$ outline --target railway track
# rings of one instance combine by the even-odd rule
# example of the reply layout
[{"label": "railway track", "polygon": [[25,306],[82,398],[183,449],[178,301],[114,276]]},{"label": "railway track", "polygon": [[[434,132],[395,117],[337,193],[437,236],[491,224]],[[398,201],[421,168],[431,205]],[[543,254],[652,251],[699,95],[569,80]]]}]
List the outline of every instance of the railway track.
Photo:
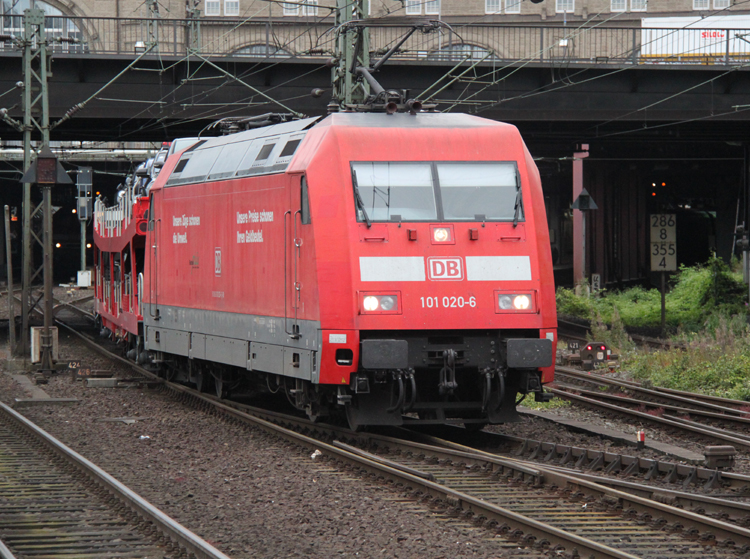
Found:
[{"label": "railway track", "polygon": [[[610,488],[578,476],[572,476],[558,469],[540,467],[536,471],[529,464],[480,454],[472,449],[442,449],[435,446],[370,435],[369,450],[375,447],[382,458],[391,459],[397,458],[400,464],[433,478],[439,483],[467,495],[479,495],[483,501],[547,525],[545,534],[553,533],[550,527],[580,536],[628,555],[643,557],[669,556],[679,549],[679,554],[686,557],[705,556],[710,545],[713,556],[721,555],[720,547],[735,548],[746,529],[735,526],[726,532],[728,523],[711,519],[667,505]],[[486,522],[488,508],[471,510],[478,521]]]},{"label": "railway track", "polygon": [[[240,404],[221,401],[186,387],[162,381],[163,387],[193,405],[218,411],[232,420],[258,426],[309,450],[318,451],[327,459],[371,477],[393,483],[414,498],[430,501],[437,506],[451,510],[523,544],[555,549],[559,553],[590,557],[705,557],[708,551],[715,557],[733,557],[747,545],[750,550],[750,531],[740,526],[679,509],[659,502],[564,473],[510,459],[407,441],[402,438],[353,433],[339,428],[310,423],[306,420],[263,411],[251,413],[251,409]],[[125,364],[148,377],[154,375],[123,359]]]},{"label": "railway track", "polygon": [[744,418],[750,418],[750,403],[746,402],[657,387],[648,388],[636,382],[622,380],[596,374],[590,374],[573,368],[558,366],[555,372],[582,386],[604,387],[611,389],[615,388],[639,394],[642,399],[674,406],[686,408],[697,411],[715,412],[715,413]]},{"label": "railway track", "polygon": [[707,493],[733,498],[745,498],[750,496],[750,476],[701,466],[645,457],[608,450],[593,449],[484,431],[470,434],[459,428],[444,428],[437,434],[439,439],[481,452],[520,459],[546,466],[563,466],[567,471],[600,472],[645,484],[653,484],[661,487]]},{"label": "railway track", "polygon": [[[556,367],[556,388],[547,388],[556,396],[593,409],[656,424],[669,430],[684,432],[701,440],[729,444],[746,451],[750,450],[750,413],[739,409],[681,395],[666,393],[598,375],[587,374],[567,367]],[[571,384],[559,383],[563,379],[572,380]],[[643,395],[644,399],[634,397],[628,393]],[[596,389],[584,390],[583,385]],[[617,395],[608,391],[617,390]]]},{"label": "railway track", "polygon": [[0,555],[3,559],[24,558],[44,559],[73,558],[80,559],[110,557],[126,558],[163,559],[188,556],[200,559],[230,559],[221,552],[171,519],[93,464],[58,441],[6,405],[0,403],[0,541]]},{"label": "railway track", "polygon": [[[750,504],[743,500],[735,500],[739,495],[735,492],[729,495],[735,499],[721,498],[718,494],[712,495],[703,495],[670,489],[658,486],[650,486],[604,475],[597,475],[580,471],[572,472],[569,468],[565,468],[552,464],[545,464],[543,468],[572,475],[577,478],[620,490],[649,499],[669,504],[676,507],[730,522],[743,527],[750,526]],[[718,488],[723,484],[730,485],[729,479],[737,484],[741,483],[744,491],[748,488],[747,484],[750,479],[746,476],[734,476],[730,474],[726,480],[720,476],[713,476],[709,482],[712,486],[718,479]],[[424,439],[430,443],[460,450],[476,452],[477,450],[449,440],[428,436]],[[524,460],[522,463],[533,466],[529,461]],[[496,455],[492,453],[481,453],[491,456]],[[673,469],[677,465],[671,465]],[[661,477],[658,481],[663,482]]]},{"label": "railway track", "polygon": [[614,381],[624,388],[629,388],[657,398],[663,398],[668,402],[685,403],[707,409],[729,414],[742,415],[750,417],[750,402],[678,390],[655,386],[645,386],[639,382],[620,379],[604,379]]},{"label": "railway track", "polygon": [[[589,341],[591,330],[589,324],[583,324],[558,318],[558,334],[560,338],[577,340],[585,342]],[[639,345],[654,348],[685,348],[684,344],[667,340],[632,333],[628,333],[631,339]]]},{"label": "railway track", "polygon": [[427,434],[419,435],[425,442],[459,450],[520,460],[527,465],[548,468],[648,498],[732,522],[745,527],[750,526],[750,504],[746,500],[750,494],[750,476],[696,466],[590,449],[487,432],[474,433],[467,437],[463,430],[458,428],[444,428],[440,437]]}]

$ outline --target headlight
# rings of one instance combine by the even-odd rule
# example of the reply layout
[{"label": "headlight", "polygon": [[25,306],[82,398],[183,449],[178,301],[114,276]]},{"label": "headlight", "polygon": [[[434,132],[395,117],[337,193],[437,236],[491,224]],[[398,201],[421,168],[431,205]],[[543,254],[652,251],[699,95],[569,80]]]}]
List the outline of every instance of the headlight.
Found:
[{"label": "headlight", "polygon": [[535,297],[536,291],[519,292],[505,291],[495,291],[497,305],[495,311],[499,313],[532,313],[537,312]]},{"label": "headlight", "polygon": [[396,293],[378,294],[366,293],[362,295],[361,304],[362,312],[367,313],[375,313],[400,314],[399,301],[399,295]]},{"label": "headlight", "polygon": [[447,242],[450,238],[450,231],[446,228],[435,228],[433,233],[433,237],[436,242]]},{"label": "headlight", "polygon": [[363,301],[363,306],[366,311],[374,311],[378,310],[379,304],[378,298],[374,296],[366,296]]},{"label": "headlight", "polygon": [[380,300],[380,305],[381,309],[387,311],[392,310],[396,306],[396,302],[395,297],[389,296],[383,296]]}]

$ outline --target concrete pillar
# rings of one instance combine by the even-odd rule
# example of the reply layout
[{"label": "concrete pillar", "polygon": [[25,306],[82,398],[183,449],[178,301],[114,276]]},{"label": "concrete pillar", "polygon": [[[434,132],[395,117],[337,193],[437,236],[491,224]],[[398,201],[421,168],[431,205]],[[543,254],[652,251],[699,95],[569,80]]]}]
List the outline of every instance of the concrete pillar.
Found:
[{"label": "concrete pillar", "polygon": [[[574,281],[576,284],[586,276],[584,260],[585,241],[584,220],[583,212],[579,210],[573,210],[573,255]],[[577,199],[583,188],[583,159],[589,156],[589,144],[581,144],[580,151],[574,152],[573,169],[573,202]]]}]

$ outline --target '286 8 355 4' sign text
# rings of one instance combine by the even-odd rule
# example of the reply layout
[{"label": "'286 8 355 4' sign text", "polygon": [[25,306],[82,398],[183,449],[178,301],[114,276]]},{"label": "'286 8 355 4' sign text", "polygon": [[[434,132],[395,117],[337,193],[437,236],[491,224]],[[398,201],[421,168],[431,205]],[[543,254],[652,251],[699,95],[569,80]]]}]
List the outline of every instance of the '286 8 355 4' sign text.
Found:
[{"label": "'286 8 355 4' sign text", "polygon": [[650,241],[651,271],[676,271],[677,266],[676,249],[676,218],[675,214],[652,214],[649,216],[650,224]]}]

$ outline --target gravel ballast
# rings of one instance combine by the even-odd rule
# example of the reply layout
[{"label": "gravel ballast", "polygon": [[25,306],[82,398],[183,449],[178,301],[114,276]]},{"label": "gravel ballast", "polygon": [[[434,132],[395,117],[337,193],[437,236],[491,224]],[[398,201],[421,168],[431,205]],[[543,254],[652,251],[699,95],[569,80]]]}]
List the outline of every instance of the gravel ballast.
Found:
[{"label": "gravel ballast", "polygon": [[[522,549],[488,531],[413,502],[394,489],[361,479],[324,460],[311,458],[310,452],[280,441],[255,428],[236,425],[176,401],[173,396],[149,389],[94,389],[61,374],[42,387],[50,396],[79,398],[77,405],[23,407],[22,413],[74,449],[109,472],[159,508],[234,558],[285,557],[422,557],[439,558],[540,556],[536,550]],[[61,359],[81,359],[92,368],[115,368],[61,332]],[[3,403],[12,403],[14,398],[28,397],[7,373],[0,376],[0,391]],[[124,423],[114,418],[136,419]]]}]

